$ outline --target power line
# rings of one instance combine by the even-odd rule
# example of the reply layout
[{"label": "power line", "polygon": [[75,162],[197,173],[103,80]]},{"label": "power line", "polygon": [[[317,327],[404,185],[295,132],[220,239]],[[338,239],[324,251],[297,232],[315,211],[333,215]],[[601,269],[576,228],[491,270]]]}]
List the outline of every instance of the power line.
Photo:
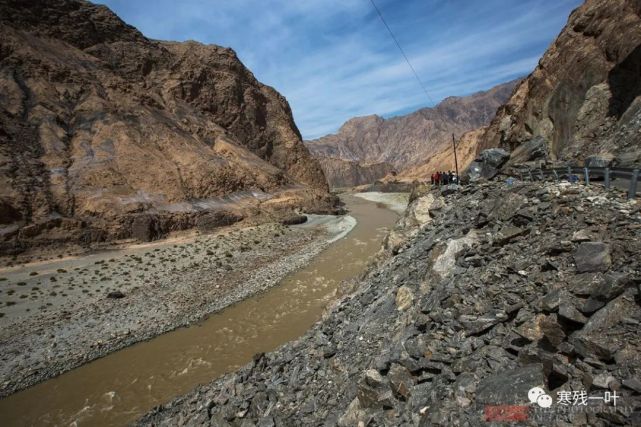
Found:
[{"label": "power line", "polygon": [[419,84],[427,97],[431,104],[435,104],[427,91],[427,90],[408,58],[397,39],[389,26],[385,20],[381,12],[373,0],[369,0],[383,23],[387,29],[393,40],[410,68]]}]

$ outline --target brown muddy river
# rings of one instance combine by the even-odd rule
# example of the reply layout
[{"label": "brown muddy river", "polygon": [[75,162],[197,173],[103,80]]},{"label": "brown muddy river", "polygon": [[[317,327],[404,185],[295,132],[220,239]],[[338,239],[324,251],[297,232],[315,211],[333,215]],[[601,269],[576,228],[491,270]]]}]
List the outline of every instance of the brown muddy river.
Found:
[{"label": "brown muddy river", "polygon": [[387,231],[397,219],[397,214],[379,204],[348,195],[344,197],[351,214],[358,222],[353,230],[343,238],[335,242],[315,258],[306,267],[287,276],[279,285],[210,316],[200,324],[176,330],[116,352],[40,384],[0,400],[0,426],[47,425],[110,426],[129,424],[155,406],[191,390],[199,384],[206,383],[249,362],[254,354],[269,351],[304,334],[320,317],[324,309],[335,297],[338,284],[361,273],[377,251]]}]

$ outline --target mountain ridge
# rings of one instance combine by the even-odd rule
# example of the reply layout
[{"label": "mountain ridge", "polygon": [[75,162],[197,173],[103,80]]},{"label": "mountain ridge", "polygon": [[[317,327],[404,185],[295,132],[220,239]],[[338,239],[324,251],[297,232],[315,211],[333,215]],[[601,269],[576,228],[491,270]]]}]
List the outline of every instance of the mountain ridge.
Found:
[{"label": "mountain ridge", "polygon": [[[336,187],[353,185],[353,180],[345,180],[341,179],[342,163],[327,159],[338,159],[367,164],[387,164],[395,171],[402,175],[404,170],[409,169],[415,170],[426,163],[450,144],[452,133],[458,139],[465,133],[489,124],[499,106],[508,99],[519,79],[517,79],[468,96],[453,96],[446,98],[434,107],[426,107],[405,115],[384,118],[375,114],[351,118],[343,124],[335,134],[305,142],[313,156],[323,160],[321,164],[331,186]],[[360,179],[356,179],[356,185],[370,182],[371,176],[364,176]],[[376,179],[381,178],[389,172],[389,168],[381,168]]]},{"label": "mountain ridge", "polygon": [[[332,204],[324,174],[304,145],[287,100],[274,89],[259,82],[240,61],[232,49],[195,42],[151,41],[104,6],[78,0],[28,1],[1,0],[0,5],[0,157],[0,224],[4,224],[0,245],[9,253],[35,245],[71,242],[91,243],[134,237],[155,238],[177,230],[192,228],[207,211],[197,207],[198,200],[213,200],[236,218],[255,216],[262,199],[248,196],[249,208],[223,202],[225,197],[238,193],[264,192],[265,197],[284,200],[273,212],[297,208],[328,209]],[[187,207],[178,213],[166,209],[177,204]],[[136,233],[136,222],[142,221],[143,233]]]}]

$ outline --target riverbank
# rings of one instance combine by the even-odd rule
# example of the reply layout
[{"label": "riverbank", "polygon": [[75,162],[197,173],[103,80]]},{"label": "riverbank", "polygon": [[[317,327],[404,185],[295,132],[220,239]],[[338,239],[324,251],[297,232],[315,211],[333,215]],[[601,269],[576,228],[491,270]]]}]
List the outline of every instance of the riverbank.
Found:
[{"label": "riverbank", "polygon": [[176,239],[138,245],[76,257],[34,263],[0,270],[0,396],[4,396],[62,373],[137,342],[146,340],[176,328],[190,324],[277,283],[288,273],[301,267],[326,247],[334,237],[349,231],[355,222],[348,217],[321,216],[314,216],[309,225],[289,227],[274,223],[245,228],[232,227],[209,235],[189,235]]},{"label": "riverbank", "polygon": [[[380,249],[381,243],[399,216],[383,204],[373,203],[351,195],[342,195],[350,214],[338,218],[324,215],[309,215],[306,224],[292,227],[292,231],[303,229],[322,230],[323,241],[334,242],[294,272],[289,273],[275,286],[250,296],[187,327],[174,330],[128,347],[0,400],[0,412],[5,425],[78,425],[107,426],[128,424],[154,407],[224,374],[236,370],[250,361],[255,354],[272,351],[282,345],[303,335],[345,291],[344,283],[351,283],[363,273]],[[245,270],[256,270],[256,266],[250,262],[238,266]]]},{"label": "riverbank", "polygon": [[[499,422],[506,405],[513,405],[527,425],[639,425],[641,360],[638,328],[641,321],[640,261],[641,243],[641,204],[599,187],[549,183],[518,183],[510,186],[498,181],[441,193],[437,189],[416,196],[402,220],[404,241],[398,240],[354,286],[354,292],[335,304],[329,313],[301,338],[256,358],[246,366],[155,409],[139,421],[139,425],[196,425],[237,426],[326,425],[346,427],[361,425],[480,425],[493,414]],[[586,402],[573,410],[559,400],[563,393],[581,393]],[[552,408],[528,399],[530,388],[541,387]]]}]

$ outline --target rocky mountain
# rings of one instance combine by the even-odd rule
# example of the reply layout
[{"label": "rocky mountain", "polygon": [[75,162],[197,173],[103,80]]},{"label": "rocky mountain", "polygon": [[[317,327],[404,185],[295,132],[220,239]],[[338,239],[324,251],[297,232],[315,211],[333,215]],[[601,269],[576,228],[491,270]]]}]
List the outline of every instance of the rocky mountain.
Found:
[{"label": "rocky mountain", "polygon": [[[385,119],[376,115],[353,118],[346,122],[336,134],[305,142],[314,157],[321,159],[324,171],[331,186],[343,186],[342,175],[345,160],[361,165],[367,165],[367,170],[371,171],[371,165],[379,165],[375,179],[384,176],[391,168],[402,175],[404,170],[427,164],[431,158],[451,145],[452,133],[458,139],[463,133],[488,125],[499,107],[508,100],[518,79],[469,96],[447,98],[433,108],[424,108],[411,114]],[[371,173],[364,173],[357,180],[358,185],[371,182]]]},{"label": "rocky mountain", "polygon": [[[389,178],[402,181],[407,181],[424,180],[436,171],[455,171],[456,168],[452,145],[444,144],[442,150],[431,157],[425,163],[405,169],[395,177],[389,177]],[[469,165],[473,162],[476,157],[479,139],[484,132],[486,128],[482,127],[465,133],[456,142],[458,168],[460,173]]]},{"label": "rocky mountain", "polygon": [[[521,153],[510,162],[519,162],[538,159],[582,164],[585,158],[591,155],[599,155],[620,165],[638,164],[641,158],[641,2],[637,0],[588,0],[572,13],[566,26],[542,58],[534,72],[520,84],[509,101],[500,110],[480,142],[479,150],[498,146],[513,151],[520,148]],[[534,157],[532,150],[540,153]],[[541,145],[544,152],[535,146]]]},{"label": "rocky mountain", "polygon": [[31,244],[66,241],[89,242],[134,237],[146,239],[203,222],[209,225],[222,224],[269,209],[324,208],[331,202],[322,170],[303,144],[286,99],[272,88],[260,83],[229,48],[190,42],[180,43],[151,40],[121,20],[106,7],[79,0],[0,0],[0,220],[3,251],[15,251]]},{"label": "rocky mountain", "polygon": [[[448,188],[415,193],[410,207],[389,236],[377,263],[359,280],[344,287],[345,296],[304,337],[273,352],[256,355],[249,365],[156,409],[140,421],[139,425],[249,425],[416,426],[489,425],[491,421],[531,426],[612,425],[641,425],[641,340],[637,329],[641,320],[641,290],[640,285],[641,217],[638,203],[627,200],[622,192],[605,193],[603,187],[548,183],[523,183],[510,187],[501,182],[489,182],[454,191]],[[549,409],[530,399],[530,390],[536,387],[552,400]],[[573,406],[574,392],[583,394],[586,406]],[[560,400],[569,393],[571,401]]]}]

